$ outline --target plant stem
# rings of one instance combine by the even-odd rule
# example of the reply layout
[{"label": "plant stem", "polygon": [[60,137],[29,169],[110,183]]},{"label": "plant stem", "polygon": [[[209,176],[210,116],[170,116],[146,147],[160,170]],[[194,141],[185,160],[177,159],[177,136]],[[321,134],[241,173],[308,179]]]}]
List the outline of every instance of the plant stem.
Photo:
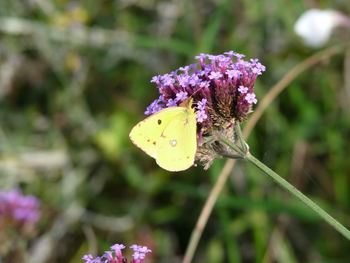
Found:
[{"label": "plant stem", "polygon": [[[248,152],[245,152],[245,160],[249,161],[269,176],[282,187],[287,190],[315,212],[328,223],[339,232],[349,240],[350,240],[350,231],[341,224],[315,203],[301,192],[272,170]],[[241,152],[238,146],[224,138],[220,138],[220,140],[231,148],[239,153]]]},{"label": "plant stem", "polygon": [[315,212],[328,223],[349,240],[350,240],[350,231],[346,228],[334,218],[325,211],[310,199],[280,176],[264,164],[261,162],[248,152],[245,159],[249,161],[261,170],[268,175],[276,182],[285,189],[287,190],[300,200]]}]

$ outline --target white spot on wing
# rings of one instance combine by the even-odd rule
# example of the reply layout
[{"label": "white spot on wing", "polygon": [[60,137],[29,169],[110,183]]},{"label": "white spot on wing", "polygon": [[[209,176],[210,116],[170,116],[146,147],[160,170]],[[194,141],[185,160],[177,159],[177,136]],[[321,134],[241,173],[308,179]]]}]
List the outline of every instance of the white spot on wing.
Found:
[{"label": "white spot on wing", "polygon": [[177,145],[177,141],[175,140],[170,140],[169,143],[172,147],[175,147]]}]

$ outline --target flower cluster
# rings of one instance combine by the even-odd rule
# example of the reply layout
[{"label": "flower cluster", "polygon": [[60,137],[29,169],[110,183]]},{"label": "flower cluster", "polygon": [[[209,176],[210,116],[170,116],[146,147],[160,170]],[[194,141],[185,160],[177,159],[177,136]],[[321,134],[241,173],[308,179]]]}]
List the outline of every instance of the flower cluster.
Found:
[{"label": "flower cluster", "polygon": [[0,192],[0,220],[8,220],[18,225],[35,224],[39,220],[40,214],[39,210],[40,206],[39,200],[35,197],[30,195],[26,196],[21,193],[19,189],[15,189],[7,192]]},{"label": "flower cluster", "polygon": [[147,107],[145,114],[153,114],[164,108],[175,106],[181,106],[181,103],[191,98],[196,112],[197,125],[198,145],[195,159],[203,164],[206,170],[215,158],[219,158],[227,153],[226,147],[217,142],[213,138],[220,136],[234,141],[233,124],[237,121],[241,121],[245,120],[252,109],[252,105],[257,103],[257,99],[254,91],[254,85],[257,77],[265,71],[265,67],[256,59],[244,60],[244,55],[231,51],[218,55],[201,54],[195,57],[198,61],[197,63],[182,67],[168,74],[154,76],[151,81],[156,85],[159,90],[160,96]]},{"label": "flower cluster", "polygon": [[254,84],[258,75],[261,75],[265,68],[257,59],[251,59],[247,61],[243,59],[244,55],[231,51],[220,55],[201,54],[195,57],[199,62],[194,64],[182,67],[168,74],[154,76],[151,81],[157,85],[160,94],[159,98],[152,102],[145,112],[147,115],[155,113],[160,110],[167,107],[178,106],[182,102],[188,98],[192,98],[196,107],[197,121],[201,135],[210,132],[212,126],[221,126],[226,123],[231,123],[236,120],[240,121],[245,119],[247,115],[251,110],[251,105],[258,103],[254,91]]},{"label": "flower cluster", "polygon": [[[122,251],[120,251],[126,247],[122,244],[116,244],[112,246],[111,247],[112,251],[105,251],[104,255],[103,256],[94,258],[91,254],[84,255],[82,259],[85,260],[85,263],[126,263],[128,262],[126,258],[122,256]],[[148,253],[152,251],[145,246],[133,245],[129,247],[132,248],[134,253],[132,255],[132,259],[129,263],[143,263],[147,254]]]}]

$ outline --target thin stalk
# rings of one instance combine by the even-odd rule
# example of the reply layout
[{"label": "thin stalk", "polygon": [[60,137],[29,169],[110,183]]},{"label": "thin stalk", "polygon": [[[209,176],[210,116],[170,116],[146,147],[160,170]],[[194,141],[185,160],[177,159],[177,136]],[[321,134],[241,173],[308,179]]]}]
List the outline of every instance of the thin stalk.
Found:
[{"label": "thin stalk", "polygon": [[[287,190],[315,212],[335,229],[349,240],[350,240],[350,231],[346,228],[334,218],[325,211],[310,199],[280,176],[248,152],[245,152],[245,159],[253,164],[269,176],[277,183],[282,187]],[[238,146],[226,139],[220,137],[220,141],[224,143],[232,149],[238,152],[237,150]]]},{"label": "thin stalk", "polygon": [[[245,159],[246,157],[246,153],[248,152],[246,152],[237,145],[229,140],[225,138],[221,137],[219,137],[218,140],[222,142],[228,146],[237,153],[241,156],[241,158]],[[243,139],[242,142],[243,140],[243,144],[245,143]],[[242,139],[242,137],[239,138]]]},{"label": "thin stalk", "polygon": [[244,158],[240,155],[225,153],[224,153],[219,154],[223,157],[225,157],[229,159],[239,159],[243,160]]},{"label": "thin stalk", "polygon": [[350,240],[350,231],[346,228],[334,218],[321,208],[315,203],[307,197],[301,192],[272,170],[249,153],[248,152],[245,159],[249,161],[261,170],[266,174],[270,176],[274,181],[287,190],[309,207],[339,232],[349,240]]},{"label": "thin stalk", "polygon": [[248,150],[248,146],[244,139],[244,137],[241,130],[239,122],[236,122],[234,128],[235,133],[237,138],[239,139],[241,147],[242,147],[243,152],[247,152]]}]

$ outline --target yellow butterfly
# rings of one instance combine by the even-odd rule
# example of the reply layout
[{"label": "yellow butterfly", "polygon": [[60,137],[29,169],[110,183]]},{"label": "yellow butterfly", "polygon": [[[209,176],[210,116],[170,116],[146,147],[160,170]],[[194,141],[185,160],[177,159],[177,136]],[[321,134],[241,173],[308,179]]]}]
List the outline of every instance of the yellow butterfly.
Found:
[{"label": "yellow butterfly", "polygon": [[159,111],[140,122],[134,126],[129,135],[132,142],[147,154],[156,160],[156,163],[162,168],[169,171],[180,171],[185,170],[192,166],[194,162],[197,147],[196,124],[196,115],[194,110],[192,107],[192,99],[183,102],[180,106],[174,107],[169,107]]}]

